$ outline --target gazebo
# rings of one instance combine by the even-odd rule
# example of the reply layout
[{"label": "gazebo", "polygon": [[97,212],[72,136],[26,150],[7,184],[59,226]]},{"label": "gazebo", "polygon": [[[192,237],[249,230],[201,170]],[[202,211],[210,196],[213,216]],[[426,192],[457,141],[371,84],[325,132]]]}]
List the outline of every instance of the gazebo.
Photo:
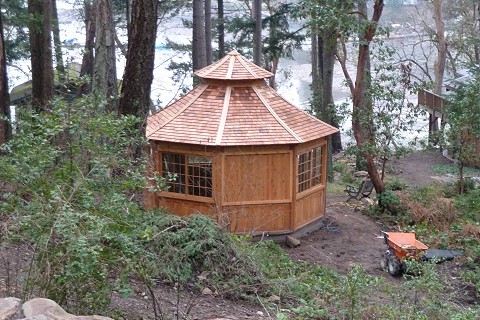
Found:
[{"label": "gazebo", "polygon": [[148,208],[164,207],[172,213],[182,216],[197,213],[213,216],[220,224],[236,234],[275,235],[297,234],[314,226],[325,215],[327,148],[327,137],[339,130],[308,114],[285,100],[264,81],[273,75],[249,61],[237,52],[232,51],[222,59],[196,72],[201,81],[192,91],[162,110],[148,117],[146,130],[154,170],[165,179],[168,189],[160,192],[147,192],[144,205]]}]

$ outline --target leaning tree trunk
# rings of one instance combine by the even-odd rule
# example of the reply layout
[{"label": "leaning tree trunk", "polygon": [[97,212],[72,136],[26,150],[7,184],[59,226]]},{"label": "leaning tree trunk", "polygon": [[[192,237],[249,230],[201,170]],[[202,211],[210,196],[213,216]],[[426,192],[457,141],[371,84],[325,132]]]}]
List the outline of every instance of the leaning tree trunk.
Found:
[{"label": "leaning tree trunk", "polygon": [[48,109],[48,104],[53,96],[53,88],[54,84],[51,37],[51,11],[52,5],[50,0],[28,0],[28,10],[30,15],[29,28],[30,47],[31,55],[32,79],[32,107],[38,111],[44,111]]},{"label": "leaning tree trunk", "polygon": [[[4,38],[3,29],[3,24],[2,15],[0,14],[0,116],[6,117],[7,121],[3,119],[0,119],[0,145],[1,145],[9,140],[11,136],[11,127],[9,122],[10,118],[9,94],[8,87],[7,67],[6,60],[6,54]],[[0,3],[0,12],[2,11],[1,8],[1,0]]]},{"label": "leaning tree trunk", "polygon": [[[367,96],[370,86],[370,75],[367,69],[370,55],[370,44],[376,32],[377,26],[383,10],[384,0],[375,0],[374,9],[372,18],[364,32],[360,37],[358,56],[357,71],[355,85],[353,96],[352,127],[357,146],[362,154],[366,163],[366,168],[378,194],[384,192],[384,184],[376,168],[373,154],[370,147],[375,140],[373,126],[373,107]],[[366,15],[366,4],[363,11]]]},{"label": "leaning tree trunk", "polygon": [[[157,26],[156,22],[157,16],[158,0],[134,0],[132,4],[132,21],[128,35],[128,51],[126,65],[122,85],[122,94],[119,103],[119,113],[135,115],[142,120],[146,118],[150,104],[151,85],[153,80],[154,61],[155,53],[155,45]],[[145,128],[145,122],[142,121],[140,130],[143,132]]]}]

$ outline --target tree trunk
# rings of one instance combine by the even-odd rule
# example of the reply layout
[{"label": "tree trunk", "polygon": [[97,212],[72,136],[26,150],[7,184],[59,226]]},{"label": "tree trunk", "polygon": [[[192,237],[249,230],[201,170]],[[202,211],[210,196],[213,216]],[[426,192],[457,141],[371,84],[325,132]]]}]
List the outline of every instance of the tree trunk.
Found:
[{"label": "tree trunk", "polygon": [[206,53],[205,30],[205,19],[204,0],[193,0],[193,32],[192,49],[193,71],[196,71],[206,66]]},{"label": "tree trunk", "polygon": [[[96,14],[95,4],[90,1],[84,1],[85,20],[86,34],[85,46],[82,60],[82,64],[80,73],[80,77],[90,76],[90,80],[93,76],[94,62],[94,47],[95,43],[96,23]],[[91,81],[80,84],[77,94],[77,96],[92,93],[92,86]]]},{"label": "tree trunk", "polygon": [[[434,14],[434,18],[436,30],[437,40],[437,59],[434,66],[435,84],[434,93],[441,94],[442,92],[443,81],[445,66],[447,50],[447,46],[445,36],[445,25],[443,20],[442,11],[442,0],[433,0]],[[433,110],[433,114],[429,115],[429,140],[435,144],[438,142],[438,138],[433,137],[433,133],[438,131],[438,118]]]},{"label": "tree trunk", "polygon": [[[480,23],[478,23],[478,22],[480,18],[480,5],[478,4],[474,4],[473,7],[473,23],[475,26],[476,24],[478,28],[476,31],[480,33]],[[474,45],[475,63],[478,64],[480,63],[480,47],[477,41]]]},{"label": "tree trunk", "polygon": [[255,30],[253,36],[253,60],[256,65],[261,66],[262,48],[262,0],[253,0],[253,9],[252,13],[255,23]]},{"label": "tree trunk", "polygon": [[115,46],[114,25],[112,13],[112,4],[111,0],[97,0],[96,9],[96,23],[95,46],[94,71],[93,74],[93,92],[108,100],[107,107],[110,111],[117,111],[115,100],[110,98],[118,95],[117,83],[116,66]]},{"label": "tree trunk", "polygon": [[56,69],[61,83],[64,78],[65,73],[65,69],[63,59],[62,48],[59,25],[58,14],[56,3],[56,0],[52,0],[52,29],[54,44],[56,64]]},{"label": "tree trunk", "polygon": [[211,4],[211,0],[205,0],[205,47],[206,61],[206,65],[210,65],[212,62],[212,19],[211,10],[212,12]]},{"label": "tree trunk", "polygon": [[[384,4],[383,0],[375,0],[374,9],[372,18],[365,30],[360,36],[359,43],[357,70],[354,92],[353,96],[352,127],[357,146],[362,154],[366,163],[366,168],[378,194],[384,192],[384,184],[376,168],[374,160],[374,156],[369,147],[375,140],[373,128],[373,108],[368,93],[370,86],[369,57],[370,57],[369,48],[371,42],[376,32],[377,25],[382,13]],[[367,9],[365,0],[360,2],[359,9],[361,16],[366,18]]]},{"label": "tree trunk", "polygon": [[[0,116],[5,117],[9,120],[11,119],[9,101],[8,81],[7,72],[6,54],[4,38],[2,14],[1,1],[0,2]],[[0,145],[8,141],[11,137],[11,126],[9,122],[2,119],[0,119]]]},{"label": "tree trunk", "polygon": [[[323,96],[322,103],[322,108],[327,116],[326,118],[327,122],[337,128],[339,128],[339,124],[336,120],[333,96],[333,75],[335,60],[335,52],[337,44],[337,37],[336,33],[329,29],[323,31],[322,52],[323,55],[321,71],[323,80],[322,85]],[[336,153],[342,150],[341,136],[339,131],[331,136],[332,146],[332,152]]]},{"label": "tree trunk", "polygon": [[[135,115],[142,120],[145,119],[148,113],[150,104],[151,86],[153,80],[153,76],[155,52],[155,44],[157,29],[156,19],[157,19],[158,0],[134,0],[132,4],[132,22],[130,26],[128,37],[128,51],[126,65],[122,85],[122,94],[119,103],[119,113]],[[142,122],[140,130],[144,131],[146,123]]]},{"label": "tree trunk", "polygon": [[223,58],[226,54],[225,49],[225,36],[224,5],[223,0],[219,0],[217,1],[218,11],[218,23],[217,27],[218,37],[218,51],[219,59]]},{"label": "tree trunk", "polygon": [[40,111],[44,111],[48,109],[48,104],[53,96],[54,79],[53,72],[52,50],[51,39],[51,11],[52,5],[50,0],[28,0],[28,10],[30,15],[29,28],[31,58],[32,76],[32,104],[35,110]]}]

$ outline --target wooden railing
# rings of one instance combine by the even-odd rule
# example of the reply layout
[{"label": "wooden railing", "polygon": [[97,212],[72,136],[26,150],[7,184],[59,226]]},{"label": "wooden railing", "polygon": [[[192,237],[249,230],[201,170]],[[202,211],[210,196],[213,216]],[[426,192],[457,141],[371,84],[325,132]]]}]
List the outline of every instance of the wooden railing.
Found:
[{"label": "wooden railing", "polygon": [[426,108],[429,113],[442,113],[443,109],[447,105],[448,101],[442,97],[429,91],[421,89],[418,93],[418,104],[422,107]]}]

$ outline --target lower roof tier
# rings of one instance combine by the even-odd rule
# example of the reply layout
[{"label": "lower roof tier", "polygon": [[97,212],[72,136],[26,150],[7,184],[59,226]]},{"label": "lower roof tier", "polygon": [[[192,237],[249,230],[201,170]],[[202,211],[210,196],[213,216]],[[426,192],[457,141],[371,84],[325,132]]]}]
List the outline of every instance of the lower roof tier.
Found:
[{"label": "lower roof tier", "polygon": [[330,135],[339,130],[323,122],[301,110],[284,99],[274,90],[261,80],[250,83],[243,84],[206,82],[197,86],[185,96],[164,109],[148,117],[146,133],[148,139],[152,140],[201,145],[223,146],[250,145],[298,144]]}]

